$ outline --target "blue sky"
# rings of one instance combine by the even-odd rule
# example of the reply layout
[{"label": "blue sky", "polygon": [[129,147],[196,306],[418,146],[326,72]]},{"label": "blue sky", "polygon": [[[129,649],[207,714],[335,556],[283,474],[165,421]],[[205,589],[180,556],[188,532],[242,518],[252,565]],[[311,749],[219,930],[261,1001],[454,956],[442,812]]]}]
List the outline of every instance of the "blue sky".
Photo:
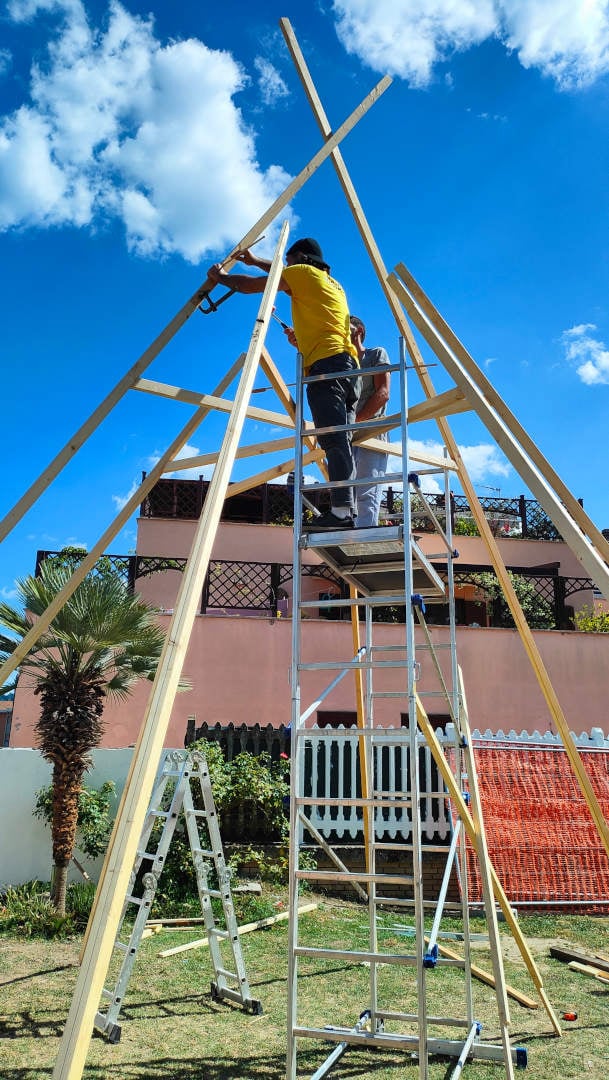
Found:
[{"label": "blue sky", "polygon": [[[13,0],[0,8],[0,221],[3,400],[3,513],[10,508],[204,279],[207,264],[225,256],[320,146],[320,136],[278,28],[279,17],[289,16],[333,126],[338,126],[386,71],[395,78],[391,87],[342,144],[343,154],[388,268],[404,261],[596,523],[609,527],[605,462],[609,379],[608,248],[609,4],[593,0],[348,0],[283,4],[229,0],[217,5],[56,0]],[[0,548],[0,596],[12,597],[15,579],[33,571],[36,549],[95,543],[135,484],[186,421],[191,408],[130,393]],[[289,210],[293,234],[317,236],[355,311],[368,323],[368,344],[382,344],[397,357],[397,333],[329,161],[299,193]],[[258,299],[238,297],[209,317],[196,314],[146,373],[148,377],[208,393],[249,340]],[[451,421],[480,494],[516,495],[526,489],[476,419],[465,415]],[[192,437],[187,453],[217,451],[226,422],[214,417]],[[275,323],[266,343],[288,382],[294,381],[294,355]],[[131,521],[111,547],[120,554],[134,548],[136,525]],[[438,439],[435,425],[419,425],[413,435],[431,444]],[[269,430],[249,423],[243,441],[267,439]],[[431,372],[439,390],[451,383],[438,367]],[[278,314],[289,319],[288,298],[279,295]],[[255,403],[275,408],[273,394],[261,393]]]}]

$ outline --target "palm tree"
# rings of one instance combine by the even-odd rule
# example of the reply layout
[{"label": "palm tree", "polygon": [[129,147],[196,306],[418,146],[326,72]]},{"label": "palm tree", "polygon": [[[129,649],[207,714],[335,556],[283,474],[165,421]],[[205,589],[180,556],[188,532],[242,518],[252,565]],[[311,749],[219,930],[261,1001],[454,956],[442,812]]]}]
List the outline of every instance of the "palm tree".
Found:
[{"label": "palm tree", "polygon": [[[20,678],[28,672],[42,703],[35,731],[42,756],[52,764],[53,801],[51,827],[53,858],[51,898],[59,912],[64,914],[68,866],[73,853],[78,815],[78,798],[84,774],[91,765],[90,750],[99,745],[103,732],[103,710],[106,697],[125,699],[136,679],[153,677],[164,640],[163,632],[155,621],[155,611],[130,592],[119,575],[107,569],[100,574],[93,572],[81,583],[20,666]],[[29,577],[17,583],[22,610],[1,602],[0,621],[10,636],[0,635],[0,658],[5,660],[69,579],[75,562],[47,559],[42,565],[39,577]]]}]

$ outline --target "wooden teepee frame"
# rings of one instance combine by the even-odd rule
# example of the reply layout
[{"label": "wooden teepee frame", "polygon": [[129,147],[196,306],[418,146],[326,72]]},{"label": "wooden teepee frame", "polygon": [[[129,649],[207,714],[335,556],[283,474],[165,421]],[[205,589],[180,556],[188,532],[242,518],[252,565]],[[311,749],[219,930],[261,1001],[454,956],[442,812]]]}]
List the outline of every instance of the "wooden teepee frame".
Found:
[{"label": "wooden teepee frame", "polygon": [[[99,884],[82,957],[82,965],[53,1076],[57,1080],[77,1080],[82,1076],[88,1043],[113,944],[128,879],[157,768],[198,601],[224,499],[293,470],[294,453],[283,463],[230,485],[230,475],[234,460],[294,447],[294,402],[264,343],[288,234],[284,225],[247,352],[237,359],[211,395],[167,386],[141,378],[150,364],[202,303],[208,303],[213,284],[206,279],[0,523],[0,542],[13,528],[130,388],[193,403],[195,412],[74,573],[66,585],[0,670],[0,686],[4,683],[163,474],[214,461],[215,469],[184,574],[175,610],[139,736]],[[524,646],[608,855],[609,830],[570,732],[567,723],[446,419],[451,413],[474,410],[536,496],[602,592],[609,596],[609,545],[539,451],[403,264],[387,272],[339,149],[340,142],[391,84],[384,78],[333,133],[288,19],[281,19],[280,26],[323,138],[322,147],[227,257],[225,264],[230,270],[238,250],[253,244],[327,157],[331,158],[364,244],[419,379],[425,399],[408,409],[409,422],[435,419],[449,456],[447,460],[420,453],[415,460],[455,468]],[[177,454],[212,409],[231,413],[219,453],[176,462]],[[411,318],[456,384],[451,390],[437,395],[406,315]],[[248,417],[283,426],[291,433],[288,437],[238,448],[242,427]],[[250,396],[259,362],[275,391],[284,412],[272,412],[250,405]],[[303,462],[321,462],[323,454],[312,441]],[[233,402],[222,397],[240,370],[240,382]],[[376,433],[398,426],[399,418],[385,417]],[[374,448],[375,440],[369,431],[360,441]]]}]

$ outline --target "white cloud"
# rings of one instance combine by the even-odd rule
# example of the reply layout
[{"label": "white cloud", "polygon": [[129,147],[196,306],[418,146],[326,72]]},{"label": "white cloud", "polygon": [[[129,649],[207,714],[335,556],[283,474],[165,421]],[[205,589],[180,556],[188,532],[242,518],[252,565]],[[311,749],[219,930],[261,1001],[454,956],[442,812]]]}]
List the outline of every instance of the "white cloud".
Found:
[{"label": "white cloud", "polygon": [[[163,474],[165,478],[174,477],[178,477],[181,479],[197,479],[202,476],[203,478],[208,479],[213,475],[214,465],[205,465],[171,472],[167,472]],[[199,447],[186,443],[176,456],[175,460],[181,460],[197,456],[203,453]],[[157,464],[162,454],[156,449],[150,456],[147,461],[147,469],[150,470]]]},{"label": "white cloud", "polygon": [[[470,478],[475,485],[496,477],[508,477],[511,471],[511,466],[494,444],[486,444],[482,443],[470,446],[460,445],[459,450]],[[433,454],[439,458],[443,457],[443,447],[440,442],[432,439],[423,441],[411,439],[408,444],[413,455],[417,452]],[[443,490],[443,481],[441,485],[436,477],[424,475],[421,479],[421,485],[424,491],[432,493]],[[415,459],[409,466],[409,470],[417,472],[418,464]]]},{"label": "white cloud", "polygon": [[18,591],[16,587],[10,587],[2,586],[0,589],[0,599],[4,602],[10,603],[16,599],[19,595]]},{"label": "white cloud", "polygon": [[510,474],[511,468],[509,464],[495,445],[491,444],[480,444],[471,446],[459,446],[460,452],[469,475],[473,483],[479,483],[489,478],[498,477],[506,477]]},{"label": "white cloud", "polygon": [[123,495],[112,495],[112,501],[114,502],[117,514],[121,511],[134,494],[140,485],[138,481],[134,480],[127,494]]},{"label": "white cloud", "polygon": [[258,73],[258,84],[264,104],[268,105],[272,105],[289,95],[289,91],[285,82],[273,64],[269,61],[258,55],[254,61],[254,65]]},{"label": "white cloud", "polygon": [[12,56],[11,51],[5,48],[0,48],[0,76],[4,75],[10,68],[12,64]]},{"label": "white cloud", "polygon": [[375,70],[401,76],[414,86],[423,87],[430,82],[436,64],[489,39],[499,39],[509,51],[515,52],[524,68],[534,67],[555,80],[560,88],[570,88],[586,85],[609,70],[609,18],[606,0],[334,0],[338,36],[346,49]]},{"label": "white cloud", "polygon": [[[155,36],[152,20],[132,15],[116,0],[111,0],[105,29],[90,27],[82,0],[13,0],[9,11],[15,21],[29,20],[43,12],[61,15],[43,63],[31,67],[30,98],[13,113],[0,118],[0,229],[29,226],[94,226],[100,221],[116,217],[123,221],[130,250],[147,257],[177,252],[193,263],[209,252],[228,248],[246,232],[290,180],[279,165],[261,168],[256,156],[255,136],[233,99],[250,80],[229,52],[209,48],[195,38],[163,45]],[[265,68],[266,94],[282,94],[282,80],[270,64]]]},{"label": "white cloud", "polygon": [[561,338],[565,357],[571,364],[575,365],[577,374],[583,383],[590,385],[609,384],[609,350],[604,342],[600,341],[594,334],[597,330],[596,326],[590,323],[577,325],[563,332]]}]

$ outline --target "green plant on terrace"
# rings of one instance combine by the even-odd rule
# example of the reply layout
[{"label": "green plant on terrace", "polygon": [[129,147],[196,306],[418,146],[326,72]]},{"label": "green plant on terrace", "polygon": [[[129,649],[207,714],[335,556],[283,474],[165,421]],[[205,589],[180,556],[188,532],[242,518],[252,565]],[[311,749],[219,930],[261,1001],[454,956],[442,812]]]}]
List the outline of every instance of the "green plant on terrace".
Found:
[{"label": "green plant on terrace", "polygon": [[574,613],[573,620],[576,630],[589,633],[609,633],[609,611],[605,611],[598,605],[588,606],[587,604]]}]

